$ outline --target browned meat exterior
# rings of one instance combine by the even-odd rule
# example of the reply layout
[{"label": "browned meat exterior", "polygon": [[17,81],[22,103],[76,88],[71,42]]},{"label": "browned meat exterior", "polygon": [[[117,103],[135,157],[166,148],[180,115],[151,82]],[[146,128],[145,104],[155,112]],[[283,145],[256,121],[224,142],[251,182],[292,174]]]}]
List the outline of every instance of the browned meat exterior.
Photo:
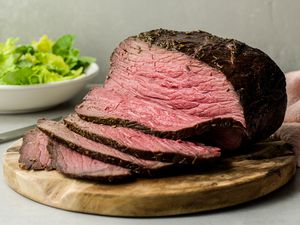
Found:
[{"label": "browned meat exterior", "polygon": [[48,152],[46,147],[47,147],[49,140],[48,136],[46,135],[38,129],[33,129],[26,133],[23,138],[23,143],[20,149],[20,151],[19,164],[22,169],[27,169],[27,170],[31,169],[36,170],[45,170],[43,169],[49,170],[53,169],[53,167],[51,161],[50,155]]},{"label": "browned meat exterior", "polygon": [[250,139],[255,140],[263,139],[268,137],[278,129],[283,122],[287,101],[285,77],[283,73],[273,60],[263,52],[258,49],[249,46],[239,41],[231,39],[224,39],[202,31],[186,32],[181,32],[159,29],[139,34],[136,38],[144,41],[151,45],[155,45],[171,51],[181,52],[193,58],[205,63],[216,70],[223,73],[231,84],[238,96],[242,107],[248,133]]},{"label": "browned meat exterior", "polygon": [[101,162],[101,161],[93,159],[89,157],[72,150],[64,145],[60,144],[55,141],[50,141],[50,142],[47,148],[51,155],[53,165],[55,166],[56,170],[60,172],[65,175],[76,178],[86,179],[90,179],[106,183],[110,183],[123,182],[132,179],[133,177],[129,169],[124,168],[117,166]]},{"label": "browned meat exterior", "polygon": [[45,119],[40,119],[37,124],[37,127],[56,141],[63,144],[68,147],[80,153],[101,161],[107,163],[130,169],[133,173],[147,175],[155,175],[163,170],[167,170],[174,165],[173,164],[156,161],[144,160],[128,154],[124,153],[113,148],[93,141],[86,138],[68,129],[62,122],[58,122]]},{"label": "browned meat exterior", "polygon": [[282,123],[286,106],[285,78],[282,72],[274,62],[265,54],[259,50],[248,46],[238,41],[221,38],[202,31],[192,32],[179,32],[159,29],[141,34],[124,40],[114,52],[111,58],[111,68],[109,77],[105,84],[104,89],[96,88],[89,93],[82,104],[77,107],[76,111],[83,119],[99,123],[130,127],[156,136],[174,139],[192,137],[200,135],[210,139],[215,144],[225,149],[236,149],[244,142],[264,139],[274,132]]},{"label": "browned meat exterior", "polygon": [[184,164],[197,164],[208,159],[220,156],[220,149],[216,147],[206,146],[202,144],[179,140],[164,139],[149,135],[133,129],[121,127],[115,127],[104,125],[87,122],[82,120],[78,115],[74,114],[66,117],[64,121],[69,129],[85,137],[120,150],[121,151],[145,159]]}]

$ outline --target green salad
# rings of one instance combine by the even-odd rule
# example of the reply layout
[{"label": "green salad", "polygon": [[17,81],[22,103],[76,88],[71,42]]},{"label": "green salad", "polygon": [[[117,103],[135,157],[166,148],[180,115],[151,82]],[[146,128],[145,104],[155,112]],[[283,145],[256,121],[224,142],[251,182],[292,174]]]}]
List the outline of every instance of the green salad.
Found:
[{"label": "green salad", "polygon": [[66,80],[73,79],[83,74],[83,71],[96,59],[89,57],[81,57],[79,50],[73,47],[75,36],[73,35],[65,35],[54,41],[50,39],[45,35],[41,37],[39,41],[34,41],[30,44],[24,45],[17,45],[19,38],[9,38],[3,43],[0,42],[0,85],[26,85],[46,83]]}]

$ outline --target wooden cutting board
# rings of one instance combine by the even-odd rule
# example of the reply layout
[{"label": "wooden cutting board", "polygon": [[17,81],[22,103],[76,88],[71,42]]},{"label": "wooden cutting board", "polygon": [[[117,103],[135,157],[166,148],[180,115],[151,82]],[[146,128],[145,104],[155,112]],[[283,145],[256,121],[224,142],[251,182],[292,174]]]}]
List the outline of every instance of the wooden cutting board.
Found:
[{"label": "wooden cutting board", "polygon": [[131,183],[115,185],[108,185],[67,178],[55,171],[28,171],[20,169],[18,165],[19,152],[18,151],[22,141],[20,140],[7,150],[4,156],[4,176],[9,186],[14,190],[24,196],[40,203],[51,206],[72,211],[105,215],[142,217],[149,216],[156,216],[177,215],[211,210],[231,206],[252,200],[267,194],[287,183],[295,173],[296,166],[295,157],[290,146],[281,142],[276,142],[254,145],[251,154],[244,154],[222,160],[213,170],[191,174],[164,178],[148,179],[141,179]]}]

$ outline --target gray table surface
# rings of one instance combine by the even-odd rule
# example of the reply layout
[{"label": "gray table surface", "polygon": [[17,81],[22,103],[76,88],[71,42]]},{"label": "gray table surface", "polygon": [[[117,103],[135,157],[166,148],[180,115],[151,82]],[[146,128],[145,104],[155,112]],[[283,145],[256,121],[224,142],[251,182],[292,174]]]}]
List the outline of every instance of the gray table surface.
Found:
[{"label": "gray table surface", "polygon": [[[19,225],[49,225],[63,224],[67,225],[88,224],[104,224],[108,225],[113,224],[145,224],[149,225],[162,224],[194,224],[203,224],[207,225],[212,224],[227,224],[234,225],[239,224],[252,225],[270,224],[274,225],[279,224],[291,224],[300,225],[300,170],[298,170],[296,176],[288,184],[276,191],[266,196],[248,203],[237,206],[211,212],[172,217],[152,218],[120,218],[85,214],[70,212],[46,206],[30,200],[16,193],[7,186],[3,177],[2,160],[3,154],[6,150],[14,141],[0,144],[0,153],[1,157],[0,168],[1,172],[0,181],[0,224],[10,225],[14,224]],[[35,123],[37,119],[42,117],[53,118],[59,116],[63,116],[71,112],[75,104],[80,100],[87,90],[85,90],[72,100],[53,109],[42,112],[16,115],[0,115],[0,133]]]}]

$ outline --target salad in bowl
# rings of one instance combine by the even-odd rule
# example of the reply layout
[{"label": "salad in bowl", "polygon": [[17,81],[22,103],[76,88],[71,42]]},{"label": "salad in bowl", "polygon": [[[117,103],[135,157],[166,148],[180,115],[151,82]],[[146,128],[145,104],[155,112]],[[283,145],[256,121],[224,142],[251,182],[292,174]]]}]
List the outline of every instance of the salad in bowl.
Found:
[{"label": "salad in bowl", "polygon": [[40,39],[29,44],[18,45],[19,38],[9,38],[4,42],[0,43],[0,113],[13,113],[28,112],[40,110],[54,106],[68,100],[81,90],[86,83],[96,75],[99,69],[94,58],[88,57],[80,56],[80,51],[74,47],[75,35],[65,35],[54,41],[48,38],[45,34]]}]

